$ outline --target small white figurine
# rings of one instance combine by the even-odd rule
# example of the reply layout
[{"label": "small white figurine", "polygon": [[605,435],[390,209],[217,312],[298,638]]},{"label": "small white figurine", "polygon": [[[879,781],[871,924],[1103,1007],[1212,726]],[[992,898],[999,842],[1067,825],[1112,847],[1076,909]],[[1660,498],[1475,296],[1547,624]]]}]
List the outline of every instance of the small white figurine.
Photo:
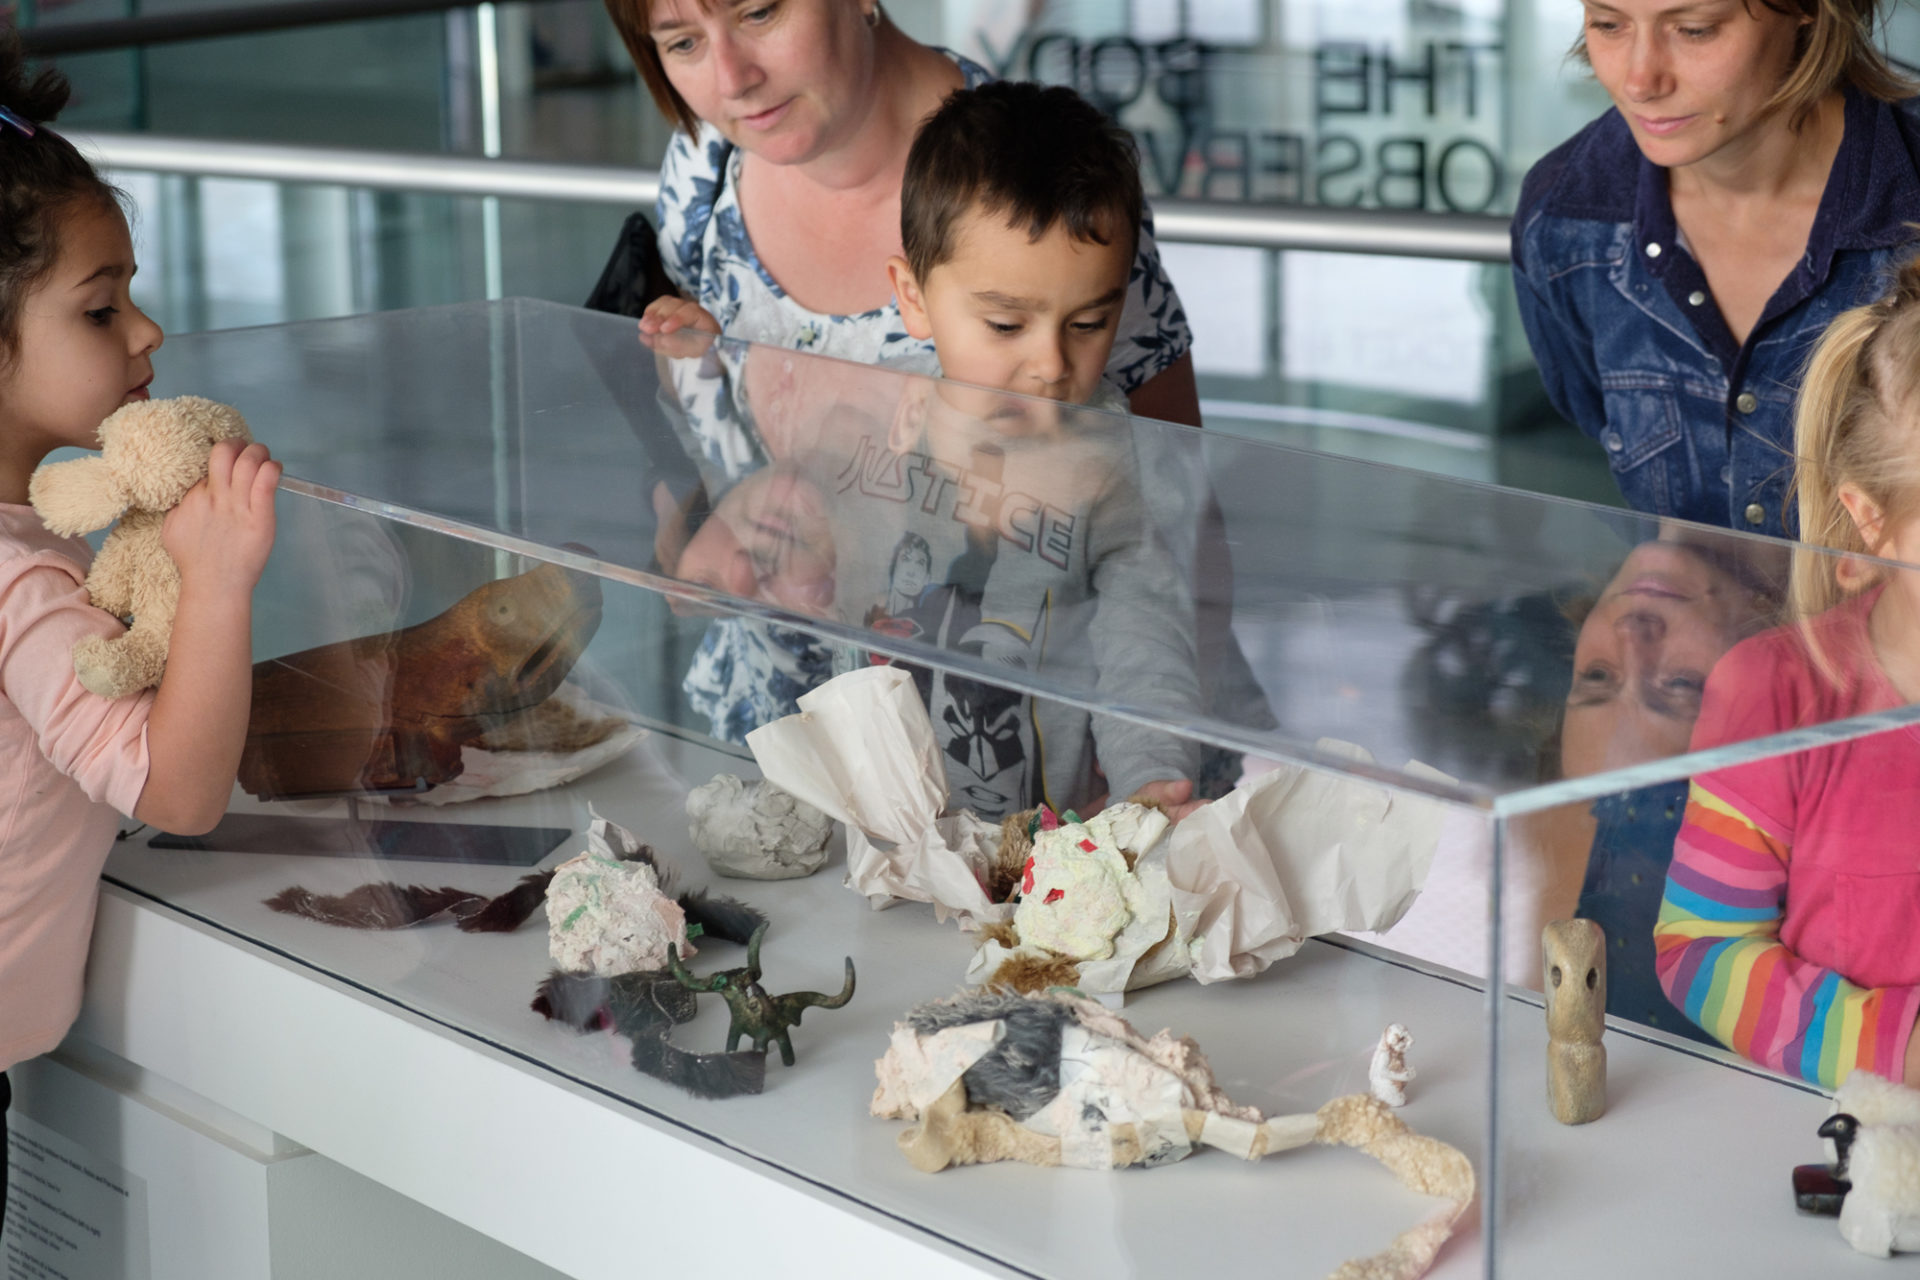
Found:
[{"label": "small white figurine", "polygon": [[1413,1044],[1413,1038],[1405,1025],[1394,1023],[1385,1030],[1373,1054],[1369,1070],[1370,1091],[1373,1097],[1391,1107],[1405,1106],[1406,1101],[1404,1085],[1415,1077],[1416,1072],[1406,1061],[1406,1054]]}]

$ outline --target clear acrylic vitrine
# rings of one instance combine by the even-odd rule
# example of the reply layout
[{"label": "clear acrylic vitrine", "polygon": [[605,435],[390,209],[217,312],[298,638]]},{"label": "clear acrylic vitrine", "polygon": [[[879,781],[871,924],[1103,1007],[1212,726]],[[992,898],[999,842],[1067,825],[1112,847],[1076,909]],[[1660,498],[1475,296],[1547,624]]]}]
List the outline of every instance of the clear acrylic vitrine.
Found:
[{"label": "clear acrylic vitrine", "polygon": [[[110,880],[440,1024],[849,1201],[990,1271],[1049,1276],[1329,1273],[1433,1214],[1435,1205],[1356,1153],[1310,1148],[1248,1164],[1216,1150],[1164,1167],[1096,1172],[1006,1164],[922,1174],[894,1149],[901,1123],[868,1116],[875,1061],[908,1008],[959,990],[978,940],[918,901],[879,911],[845,884],[843,832],[824,871],[787,881],[719,879],[689,841],[686,793],[719,773],[757,776],[744,734],[835,673],[903,667],[934,728],[952,804],[994,821],[1037,800],[1086,812],[1115,784],[1174,760],[1205,797],[1281,770],[1311,808],[1309,862],[1392,811],[1409,825],[1394,869],[1421,893],[1388,929],[1332,931],[1230,980],[1171,980],[1128,993],[1120,1012],[1142,1032],[1193,1036],[1234,1102],[1288,1115],[1367,1088],[1371,1056],[1389,1023],[1414,1034],[1406,1122],[1472,1161],[1479,1197],[1435,1262],[1435,1275],[1688,1274],[1839,1266],[1832,1226],[1793,1218],[1788,1168],[1816,1158],[1821,1096],[1706,1041],[1660,992],[1650,933],[1689,775],[1920,722],[1910,707],[1687,753],[1704,679],[1724,650],[1781,622],[1790,559],[1785,544],[729,342],[650,351],[626,319],[514,299],[176,338],[161,353],[156,394],[198,393],[237,405],[286,466],[278,542],[255,604],[256,734],[223,841],[128,840],[110,862]],[[262,905],[291,887],[335,895],[374,881],[447,885],[487,898],[582,851],[594,816],[627,826],[688,884],[734,895],[766,913],[768,985],[833,992],[846,956],[860,968],[856,998],[796,1029],[797,1065],[769,1064],[762,1094],[702,1100],[633,1069],[625,1042],[545,1020],[528,1003],[551,968],[543,913],[509,934],[335,928]],[[1580,912],[1609,929],[1608,1109],[1591,1124],[1563,1126],[1548,1111],[1541,925]],[[715,1001],[676,1039],[717,1049],[726,1017]],[[1314,885],[1303,872],[1295,893],[1338,900],[1365,874]],[[487,639],[477,656],[446,639],[451,617]],[[708,942],[696,966],[739,964],[737,947]]]}]

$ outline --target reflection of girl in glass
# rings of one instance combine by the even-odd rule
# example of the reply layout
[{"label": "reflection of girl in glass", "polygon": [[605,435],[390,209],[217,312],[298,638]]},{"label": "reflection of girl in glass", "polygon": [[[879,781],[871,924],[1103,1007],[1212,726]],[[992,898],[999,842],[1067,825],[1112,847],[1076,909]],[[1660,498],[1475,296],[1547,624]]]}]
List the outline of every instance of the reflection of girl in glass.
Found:
[{"label": "reflection of girl in glass", "polygon": [[[1856,1067],[1920,1084],[1920,1054],[1912,1044],[1920,998],[1920,738],[1908,727],[1696,776],[1666,887],[1655,940],[1661,980],[1674,1004],[1718,1039],[1763,1065],[1835,1087]],[[1795,422],[1797,515],[1810,543],[1920,564],[1920,266],[1908,264],[1888,298],[1844,314],[1824,335],[1809,365]],[[1794,565],[1791,606],[1798,623],[1748,640],[1728,653],[1708,680],[1691,746],[1698,751],[1920,702],[1920,570],[1884,567],[1802,552]]]}]

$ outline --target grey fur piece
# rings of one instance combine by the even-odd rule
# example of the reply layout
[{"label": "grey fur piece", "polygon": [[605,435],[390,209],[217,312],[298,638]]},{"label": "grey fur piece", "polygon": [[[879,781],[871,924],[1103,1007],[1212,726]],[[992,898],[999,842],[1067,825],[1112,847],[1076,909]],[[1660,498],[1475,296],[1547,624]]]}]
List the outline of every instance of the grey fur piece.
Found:
[{"label": "grey fur piece", "polygon": [[1063,1027],[1077,1019],[1071,1007],[1057,1000],[989,990],[976,990],[915,1007],[906,1017],[907,1024],[919,1034],[930,1035],[949,1028],[978,1022],[1001,1021],[1004,1026],[1002,1041],[963,1075],[970,1106],[995,1106],[1022,1122],[1048,1105],[1059,1092],[1059,1068]]}]

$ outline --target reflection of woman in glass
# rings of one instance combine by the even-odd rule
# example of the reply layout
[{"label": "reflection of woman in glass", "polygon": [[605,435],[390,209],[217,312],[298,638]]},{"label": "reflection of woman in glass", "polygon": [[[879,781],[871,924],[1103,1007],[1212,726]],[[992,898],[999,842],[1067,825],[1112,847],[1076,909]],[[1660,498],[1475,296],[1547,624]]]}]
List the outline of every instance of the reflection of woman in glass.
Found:
[{"label": "reflection of woman in glass", "polygon": [[[1834,1088],[1855,1068],[1920,1085],[1920,851],[1920,738],[1912,727],[1896,729],[1696,775],[1676,845],[1656,936],[1661,980],[1675,1004],[1723,1043],[1760,1063]],[[1824,336],[1808,367],[1796,423],[1798,516],[1810,539],[1835,549],[1920,564],[1920,264],[1909,264],[1888,299],[1844,315]],[[1801,552],[1793,569],[1794,624],[1739,645],[1714,669],[1692,745],[1702,750],[1920,703],[1920,572]]]},{"label": "reflection of woman in glass", "polygon": [[[1729,648],[1777,617],[1782,564],[1765,544],[1671,527],[1632,549],[1598,592],[1536,593],[1447,611],[1427,602],[1421,611],[1434,637],[1414,670],[1411,690],[1428,701],[1452,738],[1478,718],[1517,782],[1537,782],[1590,775],[1684,753],[1708,672]],[[1657,981],[1651,937],[1687,787],[1683,781],[1620,792],[1520,816],[1513,822],[1502,871],[1505,927],[1504,980],[1540,987],[1540,928],[1548,921],[1575,915],[1599,921],[1609,936],[1609,1013],[1688,1035]],[[1453,967],[1480,973],[1485,965],[1485,935],[1463,925],[1490,892],[1491,851],[1470,841],[1444,842],[1420,901],[1382,942]]]},{"label": "reflection of woman in glass", "polygon": [[1767,621],[1775,599],[1764,586],[1741,581],[1742,564],[1703,546],[1655,539],[1635,548],[1580,622],[1562,733],[1562,764],[1565,777],[1586,776],[1625,765],[1677,755],[1686,751],[1708,674],[1726,649]]},{"label": "reflection of woman in glass", "polygon": [[1834,316],[1879,294],[1920,216],[1920,104],[1873,44],[1881,0],[1733,0],[1680,6],[1672,0],[1588,0],[1578,47],[1615,107],[1540,161],[1526,177],[1513,225],[1514,279],[1522,316],[1552,404],[1604,448],[1623,495],[1638,510],[1749,530],[1783,534],[1793,400],[1807,351]]},{"label": "reflection of woman in glass", "polygon": [[[1560,744],[1563,776],[1578,778],[1686,752],[1709,674],[1728,649],[1776,619],[1780,592],[1746,543],[1662,540],[1643,543],[1631,552],[1580,622]],[[1608,1008],[1618,1016],[1685,1034],[1692,1031],[1668,1004],[1656,978],[1653,936],[1660,896],[1684,805],[1686,783],[1675,782],[1610,794],[1592,802],[1550,811],[1534,825],[1544,847],[1567,855],[1542,859],[1541,922],[1573,913],[1599,922],[1609,937]]]}]

